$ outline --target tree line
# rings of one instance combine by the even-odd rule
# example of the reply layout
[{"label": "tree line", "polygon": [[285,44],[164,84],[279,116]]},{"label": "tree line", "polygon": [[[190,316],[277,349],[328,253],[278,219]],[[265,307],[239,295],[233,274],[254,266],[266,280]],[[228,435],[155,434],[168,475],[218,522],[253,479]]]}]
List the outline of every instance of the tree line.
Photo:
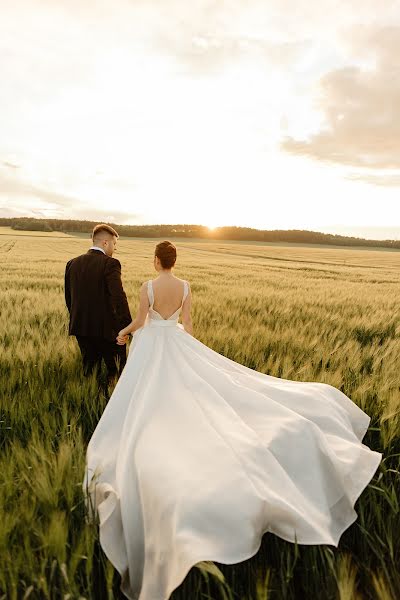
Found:
[{"label": "tree line", "polygon": [[[162,225],[120,225],[108,223],[117,230],[120,236],[127,237],[160,238],[176,237],[181,238],[199,238],[221,240],[304,243],[318,244],[400,248],[400,240],[371,240],[362,238],[304,230],[262,230],[245,227],[231,226],[215,228],[211,230],[207,226],[190,224]],[[17,230],[72,233],[90,233],[98,221],[89,221],[61,219],[45,219],[24,217],[16,218],[0,218],[0,226],[7,226]]]}]

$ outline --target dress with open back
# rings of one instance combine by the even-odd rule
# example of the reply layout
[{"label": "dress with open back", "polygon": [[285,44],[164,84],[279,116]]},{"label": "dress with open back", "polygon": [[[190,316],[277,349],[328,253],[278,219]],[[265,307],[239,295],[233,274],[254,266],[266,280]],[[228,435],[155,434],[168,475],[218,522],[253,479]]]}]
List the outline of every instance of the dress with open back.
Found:
[{"label": "dress with open back", "polygon": [[186,332],[177,321],[189,288],[185,281],[181,307],[166,320],[154,308],[153,286],[148,281],[149,312],[144,326],[134,334],[126,365],[88,445],[83,485],[90,517],[99,516],[100,542],[105,554],[122,576],[121,589],[130,600],[167,600],[196,562],[211,560],[230,565],[247,559],[258,551],[264,533],[271,532],[292,543],[337,545],[342,534],[358,517],[353,505],[375,473],[383,456],[362,443],[371,418],[337,388],[325,383],[292,381],[256,372],[217,353]]}]

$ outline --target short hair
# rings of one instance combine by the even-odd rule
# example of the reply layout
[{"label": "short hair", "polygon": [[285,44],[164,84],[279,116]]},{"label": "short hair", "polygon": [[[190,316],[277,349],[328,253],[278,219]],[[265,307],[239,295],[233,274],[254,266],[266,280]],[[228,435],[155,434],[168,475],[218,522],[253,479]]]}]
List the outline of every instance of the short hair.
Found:
[{"label": "short hair", "polygon": [[104,232],[108,233],[109,234],[118,238],[119,236],[117,232],[114,228],[107,224],[102,223],[97,225],[93,228],[92,235],[92,239],[93,239],[98,236],[99,233]]},{"label": "short hair", "polygon": [[169,269],[173,267],[176,261],[177,251],[176,253],[176,248],[170,241],[164,241],[157,244],[155,251],[155,256],[159,258],[162,268]]}]

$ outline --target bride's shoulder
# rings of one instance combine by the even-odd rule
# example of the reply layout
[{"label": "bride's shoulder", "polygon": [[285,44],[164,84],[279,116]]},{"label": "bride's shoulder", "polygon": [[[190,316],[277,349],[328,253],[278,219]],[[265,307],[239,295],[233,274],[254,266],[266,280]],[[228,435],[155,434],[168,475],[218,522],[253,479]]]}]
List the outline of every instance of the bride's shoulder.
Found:
[{"label": "bride's shoulder", "polygon": [[190,284],[188,280],[183,279],[176,277],[177,280],[183,284],[188,286],[189,288],[190,286]]},{"label": "bride's shoulder", "polygon": [[190,282],[187,280],[183,279],[179,279],[180,282],[183,283],[183,301],[184,301],[189,297],[191,297],[191,291]]},{"label": "bride's shoulder", "polygon": [[149,290],[150,282],[151,280],[147,280],[143,282],[140,287],[140,292],[144,293],[145,291],[147,294],[148,288]]}]

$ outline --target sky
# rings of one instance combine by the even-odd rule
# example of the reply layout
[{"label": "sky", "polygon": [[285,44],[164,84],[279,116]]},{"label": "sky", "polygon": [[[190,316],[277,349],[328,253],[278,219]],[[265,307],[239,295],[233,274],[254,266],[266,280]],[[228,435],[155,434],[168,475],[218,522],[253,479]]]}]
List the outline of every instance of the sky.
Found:
[{"label": "sky", "polygon": [[16,0],[2,5],[0,27],[0,215],[87,219],[125,224],[198,223],[210,226],[235,225],[269,229],[307,229],[382,239],[400,239],[400,2],[385,0],[323,0],[191,0]]}]

